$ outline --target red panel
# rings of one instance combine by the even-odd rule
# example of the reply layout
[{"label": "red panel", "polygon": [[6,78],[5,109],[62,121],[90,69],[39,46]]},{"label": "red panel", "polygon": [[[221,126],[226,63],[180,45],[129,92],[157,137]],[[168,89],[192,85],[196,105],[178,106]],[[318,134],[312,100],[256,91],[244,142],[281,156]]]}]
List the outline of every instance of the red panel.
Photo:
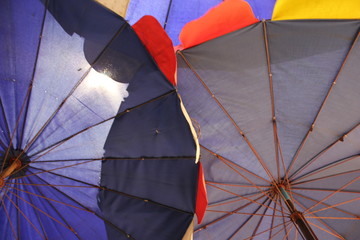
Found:
[{"label": "red panel", "polygon": [[206,190],[204,174],[203,175],[203,170],[201,162],[199,164],[198,184],[197,196],[196,205],[196,213],[199,225],[201,223],[205,214],[206,209],[208,204],[207,194]]},{"label": "red panel", "polygon": [[176,58],[172,42],[158,21],[154,17],[150,16],[144,16],[136,23],[132,26],[138,36],[154,59],[160,69],[171,83],[176,86],[176,80],[175,76],[176,70]]},{"label": "red panel", "polygon": [[225,0],[225,1],[213,8],[208,11],[205,15],[200,18],[190,22],[184,26],[179,36],[181,44],[181,48],[188,48],[223,35],[242,28],[250,25],[260,21],[254,16],[251,6],[246,1],[240,0]]}]

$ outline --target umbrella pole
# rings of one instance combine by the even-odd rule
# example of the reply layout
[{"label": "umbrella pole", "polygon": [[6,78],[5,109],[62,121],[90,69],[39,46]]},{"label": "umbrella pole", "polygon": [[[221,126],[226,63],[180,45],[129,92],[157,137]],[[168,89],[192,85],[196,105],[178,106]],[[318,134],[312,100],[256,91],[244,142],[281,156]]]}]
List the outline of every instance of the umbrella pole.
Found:
[{"label": "umbrella pole", "polygon": [[20,168],[22,164],[20,160],[17,158],[11,160],[11,165],[7,167],[4,171],[0,173],[0,188],[2,188],[5,184],[5,179],[10,176],[13,172]]},{"label": "umbrella pole", "polygon": [[306,220],[302,212],[297,211],[293,202],[289,196],[283,185],[279,185],[280,194],[284,201],[285,201],[289,211],[290,211],[290,216],[291,220],[297,228],[303,239],[308,240],[318,240],[318,239],[308,222]]}]

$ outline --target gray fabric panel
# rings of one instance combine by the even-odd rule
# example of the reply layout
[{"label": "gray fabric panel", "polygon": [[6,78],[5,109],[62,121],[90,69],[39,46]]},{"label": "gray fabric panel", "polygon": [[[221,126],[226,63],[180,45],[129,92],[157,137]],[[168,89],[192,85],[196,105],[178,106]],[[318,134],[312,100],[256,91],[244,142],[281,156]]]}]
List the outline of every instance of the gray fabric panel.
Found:
[{"label": "gray fabric panel", "polygon": [[[178,89],[186,108],[194,122],[198,123],[200,126],[199,143],[212,151],[262,177],[267,179],[268,177],[266,173],[245,141],[218,105],[202,85],[191,70],[185,64],[181,57],[178,57],[178,79],[179,77]],[[264,184],[263,180],[256,182],[258,184]]]},{"label": "gray fabric panel", "polygon": [[294,169],[297,169],[312,158],[323,149],[347,133],[360,123],[360,69],[359,65],[360,59],[360,41],[357,41],[346,62],[333,89],[332,90],[315,124],[314,131],[309,136],[294,165]]},{"label": "gray fabric panel", "polygon": [[337,73],[351,45],[360,25],[358,21],[282,21],[278,22],[268,22],[269,49],[271,58],[274,87],[276,115],[278,126],[278,132],[283,154],[286,164],[289,164],[295,153],[309,129],[327,93],[329,88]]},{"label": "gray fabric panel", "polygon": [[[249,140],[252,145],[266,163],[271,172],[276,176],[275,152],[274,137],[273,133],[270,91],[265,48],[263,33],[263,29],[261,24],[256,24],[247,28],[234,32],[185,51],[183,53],[211,91],[230,115]],[[181,88],[182,80],[179,76],[179,90],[180,94],[184,94],[188,89]],[[209,144],[204,139],[200,139],[200,143],[205,145]],[[202,127],[202,133],[207,134],[205,129]],[[218,138],[210,141],[222,141]],[[188,100],[184,95],[184,101]],[[191,116],[193,112],[189,110]],[[230,134],[227,138],[231,139]],[[199,111],[199,105],[196,111]]]},{"label": "gray fabric panel", "polygon": [[[360,137],[360,126],[359,126],[352,131],[351,131],[343,141],[337,141],[327,149],[316,157],[298,173],[295,179],[303,176],[311,172],[311,176],[304,178],[304,180],[308,180],[328,175],[360,169]],[[332,168],[326,171],[325,172],[320,170],[326,167],[330,167]],[[314,170],[315,172],[320,171],[317,174],[313,174]],[[356,158],[354,157],[359,156]]]}]

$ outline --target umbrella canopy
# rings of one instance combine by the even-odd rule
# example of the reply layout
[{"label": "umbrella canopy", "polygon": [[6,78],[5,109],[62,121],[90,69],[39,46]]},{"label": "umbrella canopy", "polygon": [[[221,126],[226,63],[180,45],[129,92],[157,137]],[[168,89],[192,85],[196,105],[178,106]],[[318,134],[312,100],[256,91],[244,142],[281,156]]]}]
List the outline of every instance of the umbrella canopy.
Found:
[{"label": "umbrella canopy", "polygon": [[359,163],[360,103],[360,59],[359,20],[296,20],[274,22],[265,20],[182,51],[178,52],[178,87],[190,116],[200,127],[201,158],[204,167],[209,203],[203,223],[196,226],[195,239],[302,239],[356,239],[360,234],[360,167]]},{"label": "umbrella canopy", "polygon": [[123,19],[93,1],[49,0],[1,0],[0,15],[0,173],[0,234],[2,239],[182,239],[193,218],[198,170],[196,162],[196,144],[191,127],[186,118],[175,88],[163,75],[130,26]]}]

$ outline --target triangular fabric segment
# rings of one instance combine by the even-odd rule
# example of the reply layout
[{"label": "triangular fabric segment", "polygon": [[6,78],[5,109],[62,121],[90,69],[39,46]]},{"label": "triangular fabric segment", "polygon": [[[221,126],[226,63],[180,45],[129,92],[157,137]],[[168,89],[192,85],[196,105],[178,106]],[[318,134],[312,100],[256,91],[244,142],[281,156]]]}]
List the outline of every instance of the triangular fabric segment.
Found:
[{"label": "triangular fabric segment", "polygon": [[344,0],[340,1],[336,0],[319,0],[315,1],[311,0],[278,0],[275,5],[273,13],[272,20],[281,20],[304,19],[360,19],[360,1],[356,0]]},{"label": "triangular fabric segment", "polygon": [[208,11],[204,16],[200,18],[190,22],[184,26],[179,36],[182,47],[185,49],[199,44],[215,38],[258,22],[258,19],[255,17],[250,5],[245,1],[241,0],[225,0],[225,1]]}]

